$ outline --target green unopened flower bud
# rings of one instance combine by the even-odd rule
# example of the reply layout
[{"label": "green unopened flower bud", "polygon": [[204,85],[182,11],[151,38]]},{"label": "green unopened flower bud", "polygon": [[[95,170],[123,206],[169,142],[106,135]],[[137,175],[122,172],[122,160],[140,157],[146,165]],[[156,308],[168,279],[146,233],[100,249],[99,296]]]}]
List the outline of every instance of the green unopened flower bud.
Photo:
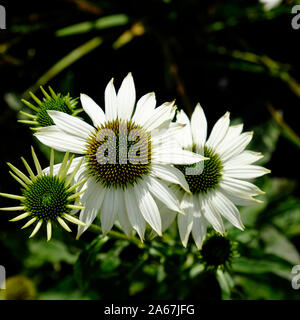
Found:
[{"label": "green unopened flower bud", "polygon": [[51,87],[49,87],[50,95],[45,91],[42,86],[40,88],[44,96],[42,100],[41,100],[35,95],[31,92],[28,92],[34,101],[35,101],[36,105],[22,98],[22,102],[32,110],[34,114],[21,111],[19,112],[28,119],[22,120],[18,120],[19,122],[27,124],[32,125],[31,129],[35,129],[40,127],[44,127],[54,125],[53,121],[46,111],[50,110],[54,110],[59,111],[75,116],[83,110],[76,108],[78,98],[72,99],[68,93],[65,97],[59,93],[54,92]]},{"label": "green unopened flower bud", "polygon": [[84,208],[78,203],[80,196],[85,190],[77,192],[76,187],[84,183],[84,179],[75,185],[71,185],[72,180],[79,169],[82,161],[76,165],[71,174],[68,175],[68,171],[72,164],[73,156],[69,161],[69,153],[66,153],[63,161],[59,168],[58,172],[54,174],[54,153],[53,148],[51,151],[49,173],[48,174],[42,171],[40,164],[36,155],[32,147],[32,154],[37,174],[35,174],[23,157],[22,160],[28,172],[28,176],[11,164],[7,163],[11,169],[10,174],[23,186],[22,195],[16,195],[4,193],[0,193],[0,196],[21,201],[20,205],[12,207],[0,208],[0,211],[8,211],[12,212],[19,211],[24,212],[9,221],[15,222],[27,218],[29,219],[22,229],[28,227],[36,222],[35,228],[29,237],[33,237],[39,230],[43,224],[46,224],[47,236],[48,242],[51,238],[52,234],[52,224],[58,222],[66,231],[70,232],[71,230],[65,221],[66,220],[78,225],[84,226],[86,225],[72,214],[73,210],[79,210]]},{"label": "green unopened flower bud", "polygon": [[211,232],[213,233],[209,234],[203,244],[202,248],[200,252],[201,260],[204,263],[206,270],[215,270],[220,269],[222,270],[230,268],[232,260],[234,257],[238,256],[237,243],[231,240],[227,236],[223,236],[215,232]]}]

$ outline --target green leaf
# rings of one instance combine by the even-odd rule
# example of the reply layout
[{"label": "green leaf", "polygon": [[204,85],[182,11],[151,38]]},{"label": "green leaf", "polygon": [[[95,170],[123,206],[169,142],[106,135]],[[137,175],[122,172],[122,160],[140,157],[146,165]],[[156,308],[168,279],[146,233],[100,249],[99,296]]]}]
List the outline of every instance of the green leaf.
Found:
[{"label": "green leaf", "polygon": [[283,202],[279,203],[277,207],[276,206],[276,211],[272,220],[273,224],[278,228],[282,230],[286,236],[290,237],[297,236],[300,232],[300,200],[293,197],[289,197]]},{"label": "green leaf", "polygon": [[220,287],[222,291],[222,298],[225,299],[230,299],[231,293],[231,289],[233,288],[234,284],[234,283],[228,272],[224,272],[221,270],[217,270],[216,277],[219,283]]},{"label": "green leaf", "polygon": [[119,267],[121,263],[121,259],[119,258],[120,254],[124,248],[128,246],[128,241],[118,240],[114,242],[114,246],[107,252],[103,253],[99,253],[96,257],[100,264],[100,267],[103,273],[106,274],[112,272]]},{"label": "green leaf", "polygon": [[241,287],[242,295],[241,299],[258,300],[256,299],[270,300],[274,300],[289,299],[295,294],[294,290],[290,290],[290,283],[283,280],[274,278],[274,276],[269,277],[265,275],[259,276],[260,275],[250,276],[244,275],[234,276],[235,285]]},{"label": "green leaf", "polygon": [[197,264],[193,266],[190,270],[189,275],[191,279],[194,279],[195,278],[204,271],[204,265],[202,264]]},{"label": "green leaf", "polygon": [[56,36],[60,37],[86,33],[93,30],[99,30],[125,25],[129,22],[129,17],[125,14],[116,14],[114,15],[107,16],[99,18],[95,21],[88,21],[76,24],[60,29],[56,31]]},{"label": "green leaf", "polygon": [[157,282],[160,283],[165,279],[167,275],[164,269],[164,267],[162,264],[158,266],[157,275]]},{"label": "green leaf", "polygon": [[296,185],[295,181],[287,179],[288,178],[276,178],[272,177],[272,178],[267,176],[263,181],[263,185],[261,185],[262,189],[265,191],[265,194],[262,198],[268,202],[273,201],[273,202],[279,200],[285,200],[288,195],[294,190]]},{"label": "green leaf", "polygon": [[233,271],[240,273],[249,274],[261,274],[272,273],[277,275],[288,280],[292,279],[291,270],[292,266],[289,266],[285,263],[277,261],[267,260],[257,260],[241,257],[232,262],[232,267]]},{"label": "green leaf", "polygon": [[127,24],[129,21],[129,17],[125,14],[115,14],[117,15],[112,15],[103,17],[96,20],[94,24],[96,29],[99,30],[113,27],[117,26],[121,26]]},{"label": "green leaf", "polygon": [[54,239],[49,242],[42,240],[33,240],[28,243],[30,254],[26,259],[24,264],[29,268],[37,268],[41,267],[44,263],[52,263],[65,262],[69,264],[73,264],[77,259],[77,255],[70,253],[67,246],[63,243]]},{"label": "green leaf", "polygon": [[56,35],[57,37],[61,37],[79,34],[88,32],[92,30],[94,26],[93,22],[89,21],[85,21],[87,22],[84,22],[76,24],[60,29],[56,31]]},{"label": "green leaf", "polygon": [[141,281],[134,281],[130,284],[129,291],[129,295],[131,296],[136,294],[144,290],[146,286],[146,283]]},{"label": "green leaf", "polygon": [[111,255],[109,254],[111,253],[105,253],[103,254],[99,254],[97,257],[98,259],[102,261],[101,266],[101,271],[105,273],[108,273],[114,271],[121,263],[121,261],[117,254]]},{"label": "green leaf", "polygon": [[300,264],[300,256],[297,250],[293,244],[282,234],[272,226],[267,226],[262,230],[260,235],[263,240],[265,245],[264,250],[266,253],[270,253],[278,256],[295,265]]}]

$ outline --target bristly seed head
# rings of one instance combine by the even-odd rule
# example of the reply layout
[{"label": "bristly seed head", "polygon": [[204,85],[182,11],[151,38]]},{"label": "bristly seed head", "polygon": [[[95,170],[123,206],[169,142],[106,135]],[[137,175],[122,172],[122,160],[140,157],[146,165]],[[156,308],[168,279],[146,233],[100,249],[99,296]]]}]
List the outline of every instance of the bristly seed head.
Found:
[{"label": "bristly seed head", "polygon": [[54,174],[54,150],[51,148],[49,173],[47,174],[42,171],[41,166],[33,148],[32,149],[32,155],[37,173],[36,175],[23,157],[22,160],[27,170],[29,177],[13,165],[8,163],[11,170],[11,175],[19,182],[22,187],[22,196],[12,194],[0,193],[0,196],[12,199],[19,200],[21,205],[12,207],[0,208],[0,211],[26,211],[9,221],[15,222],[27,218],[31,219],[22,227],[25,228],[37,221],[36,225],[30,237],[33,237],[39,230],[45,221],[47,229],[47,240],[50,241],[52,234],[52,224],[55,220],[66,230],[70,232],[71,230],[66,223],[64,219],[81,226],[87,225],[71,214],[72,209],[82,210],[85,207],[75,204],[79,197],[85,190],[76,193],[76,186],[79,186],[85,182],[85,180],[79,182],[75,185],[70,186],[74,177],[82,164],[82,160],[78,162],[70,175],[67,174],[73,160],[72,156],[69,161],[69,152],[66,153],[57,174]]},{"label": "bristly seed head", "polygon": [[40,109],[36,116],[37,116],[37,122],[38,122],[40,126],[44,127],[52,125],[54,125],[54,123],[50,116],[48,115],[47,111],[50,110],[54,110],[63,112],[68,114],[71,115],[73,111],[69,102],[67,98],[63,96],[58,95],[56,98],[52,98],[49,100],[44,100],[42,106],[40,106]]},{"label": "bristly seed head", "polygon": [[68,192],[64,181],[61,181],[58,177],[54,176],[42,176],[39,177],[23,191],[23,195],[26,199],[21,203],[25,206],[25,211],[30,213],[30,217],[36,217],[38,220],[43,219],[46,221],[49,220],[56,221],[58,217],[63,217],[65,213],[70,213],[71,209],[66,206],[69,204],[73,204],[74,201],[68,201],[68,197],[69,197],[74,193]]},{"label": "bristly seed head", "polygon": [[132,185],[142,177],[150,172],[151,160],[151,144],[150,135],[147,131],[130,120],[129,121],[117,120],[107,122],[96,129],[94,133],[90,138],[86,147],[86,153],[87,165],[89,173],[106,188],[113,187],[125,188],[128,184]]},{"label": "bristly seed head", "polygon": [[237,242],[232,241],[226,236],[222,236],[214,232],[210,233],[204,242],[200,253],[201,259],[205,266],[207,270],[228,269],[231,265],[232,259],[238,256]]},{"label": "bristly seed head", "polygon": [[[207,193],[208,191],[216,189],[220,181],[222,175],[222,171],[223,167],[222,162],[218,154],[214,153],[212,150],[205,146],[204,149],[204,156],[210,159],[203,162],[199,164],[204,167],[199,172],[195,171],[196,174],[188,174],[188,170],[195,168],[198,164],[188,165],[176,165],[175,167],[179,169],[185,176],[191,192],[194,194],[203,193]],[[193,151],[195,151],[195,147],[193,147]]]},{"label": "bristly seed head", "polygon": [[68,93],[65,97],[59,93],[54,92],[51,87],[49,87],[50,95],[40,86],[42,92],[44,96],[42,100],[38,99],[34,94],[30,92],[31,97],[37,104],[37,106],[23,99],[21,101],[35,112],[35,114],[30,114],[23,111],[19,112],[31,120],[18,120],[20,122],[33,125],[36,127],[44,127],[54,125],[53,121],[46,111],[50,110],[54,110],[59,111],[75,116],[82,110],[80,109],[75,109],[78,102],[77,99],[72,99]]}]

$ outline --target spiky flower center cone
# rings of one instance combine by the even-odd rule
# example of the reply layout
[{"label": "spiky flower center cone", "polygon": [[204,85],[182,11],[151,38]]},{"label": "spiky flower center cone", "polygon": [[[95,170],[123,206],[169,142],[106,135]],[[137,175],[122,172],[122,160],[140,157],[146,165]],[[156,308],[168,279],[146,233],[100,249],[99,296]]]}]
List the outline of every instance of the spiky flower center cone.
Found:
[{"label": "spiky flower center cone", "polygon": [[176,169],[177,168],[184,174],[190,189],[193,194],[202,193],[207,193],[208,191],[216,189],[221,179],[223,166],[221,161],[219,155],[213,152],[212,150],[205,146],[204,149],[204,156],[210,159],[199,163],[191,165],[176,165]]},{"label": "spiky flower center cone", "polygon": [[39,177],[23,191],[23,195],[25,199],[23,203],[26,212],[29,212],[31,217],[35,217],[39,220],[50,220],[55,221],[59,217],[63,217],[65,213],[69,213],[72,210],[66,206],[69,204],[71,204],[75,201],[68,201],[68,197],[72,196],[72,192],[68,192],[64,181],[60,181],[57,176],[42,176]]},{"label": "spiky flower center cone", "polygon": [[108,187],[124,188],[128,185],[132,185],[150,171],[151,159],[151,147],[150,134],[140,126],[131,121],[115,120],[109,121],[97,128],[95,132],[88,141],[86,154],[88,170],[91,175],[105,187],[110,188]]},{"label": "spiky flower center cone", "polygon": [[52,223],[56,220],[66,231],[71,232],[71,230],[66,223],[64,219],[81,226],[86,226],[86,224],[70,214],[72,209],[79,210],[85,207],[75,204],[80,199],[79,197],[85,190],[76,193],[76,188],[83,184],[85,180],[80,181],[73,185],[71,184],[82,163],[83,158],[78,163],[73,170],[68,176],[68,171],[72,163],[74,156],[69,161],[69,152],[66,153],[57,173],[54,176],[54,150],[51,148],[49,174],[44,173],[32,147],[32,155],[37,173],[36,175],[23,157],[22,160],[28,172],[29,177],[13,165],[8,163],[11,170],[10,173],[15,180],[20,183],[22,187],[22,196],[0,192],[0,196],[21,201],[21,206],[8,207],[4,208],[0,208],[0,211],[26,211],[9,221],[15,222],[29,217],[31,219],[21,228],[26,228],[36,222],[36,226],[30,236],[33,237],[40,229],[43,223],[46,222],[47,234],[47,240],[50,241],[52,234]]},{"label": "spiky flower center cone", "polygon": [[28,107],[34,111],[34,114],[29,113],[22,111],[19,112],[29,120],[18,120],[19,122],[32,125],[36,127],[45,127],[50,126],[55,124],[47,112],[49,110],[53,110],[63,112],[75,116],[82,110],[80,109],[76,109],[77,99],[72,99],[69,94],[65,95],[65,96],[59,93],[56,94],[49,86],[50,95],[45,91],[42,86],[40,88],[44,96],[41,101],[36,95],[31,92],[28,92],[37,105],[35,105],[28,101],[22,98],[22,102]]},{"label": "spiky flower center cone", "polygon": [[217,234],[213,234],[207,238],[203,244],[202,248],[201,253],[202,260],[208,269],[216,269],[220,268],[223,269],[229,266],[235,253],[236,249],[235,243],[231,241],[226,237]]},{"label": "spiky flower center cone", "polygon": [[54,125],[54,123],[50,116],[48,115],[47,111],[50,110],[54,110],[59,111],[72,115],[73,111],[69,102],[66,98],[67,97],[58,96],[57,97],[46,100],[44,100],[42,104],[38,113],[36,114],[37,120],[40,126],[44,127],[52,125]]}]

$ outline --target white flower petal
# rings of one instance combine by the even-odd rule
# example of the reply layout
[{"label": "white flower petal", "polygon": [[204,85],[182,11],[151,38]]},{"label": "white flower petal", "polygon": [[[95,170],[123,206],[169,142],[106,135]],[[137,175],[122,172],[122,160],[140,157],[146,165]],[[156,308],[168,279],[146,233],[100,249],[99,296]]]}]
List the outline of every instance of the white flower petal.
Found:
[{"label": "white flower petal", "polygon": [[220,187],[220,189],[219,190],[235,204],[241,206],[248,206],[255,205],[263,203],[263,201],[256,199],[251,196],[248,196],[236,193],[237,194],[234,194],[227,192],[228,191]]},{"label": "white flower petal", "polygon": [[122,200],[120,200],[118,214],[118,220],[123,230],[127,236],[130,236],[132,232],[133,229],[128,217],[127,210],[126,212],[126,207],[123,190],[117,189],[114,191],[117,192],[117,197]]},{"label": "white flower petal", "polygon": [[127,187],[124,191],[124,195],[126,208],[129,220],[132,226],[137,232],[139,235],[141,240],[143,240],[146,226],[146,223],[140,211],[137,203],[137,199],[135,195],[134,188],[130,186],[131,187]]},{"label": "white flower petal", "polygon": [[167,121],[171,121],[173,118],[175,114],[174,101],[170,102],[167,102],[153,110],[152,117],[148,119],[144,124],[144,128],[149,132],[157,128],[163,124]]},{"label": "white flower petal", "polygon": [[106,87],[105,92],[105,113],[107,120],[111,121],[117,119],[118,113],[117,101],[117,97],[114,85],[113,86],[113,81],[114,79],[112,78]]},{"label": "white flower petal", "polygon": [[223,216],[234,226],[241,230],[245,230],[243,224],[241,220],[240,214],[238,210],[234,204],[226,197],[220,192],[216,191],[214,192],[216,193],[212,193],[212,200],[211,200],[214,206],[219,212],[222,216]]},{"label": "white flower petal", "polygon": [[227,146],[221,150],[216,149],[216,154],[217,152],[220,156],[222,161],[225,162],[244,151],[244,150],[251,140],[253,136],[253,132],[246,132],[242,134],[234,138],[233,138],[231,142],[229,142]]},{"label": "white flower petal", "polygon": [[252,179],[258,177],[271,172],[267,169],[263,167],[255,165],[240,165],[242,166],[237,166],[227,167],[223,169],[224,173],[225,174],[233,178],[242,179]]},{"label": "white flower petal", "polygon": [[[179,124],[175,127],[176,126],[171,126],[170,125],[168,129],[162,129],[156,130],[156,132],[153,136],[153,130],[152,132],[151,141],[151,145],[152,153],[156,154],[155,153],[155,149],[159,148],[162,149],[174,149],[174,147],[177,151],[178,149],[182,150],[184,148],[179,144],[183,142],[179,140],[183,137],[183,124]],[[189,148],[192,149],[192,147]]]},{"label": "white flower petal", "polygon": [[239,125],[230,126],[228,129],[226,134],[224,138],[219,144],[216,149],[216,153],[220,153],[227,149],[229,144],[231,144],[232,140],[239,136],[241,133],[243,129],[243,124],[239,124]]},{"label": "white flower petal", "polygon": [[209,196],[208,195],[202,198],[201,199],[202,195],[200,195],[199,198],[200,202],[202,206],[201,211],[206,219],[212,226],[216,231],[222,234],[224,234],[225,230],[222,219],[219,213],[214,207]]},{"label": "white flower petal", "polygon": [[198,103],[192,115],[191,120],[191,125],[193,140],[194,144],[195,144],[202,149],[205,144],[205,143],[207,135],[207,123],[205,115],[203,110],[199,103]]},{"label": "white flower petal", "polygon": [[119,204],[121,200],[122,199],[118,197],[119,195],[114,188],[112,188],[107,190],[104,198],[102,206],[100,212],[100,218],[102,231],[104,235],[108,233],[111,229],[117,217],[117,214],[119,210]]},{"label": "white flower petal", "polygon": [[162,232],[163,232],[169,228],[170,226],[174,221],[177,215],[177,214],[175,211],[171,210],[162,203],[161,201],[157,200],[157,205],[160,213],[162,225]]},{"label": "white flower petal", "polygon": [[254,152],[249,150],[246,150],[241,153],[229,159],[224,165],[225,168],[228,167],[239,165],[248,165],[253,163],[263,158],[263,154],[262,154],[258,152]]},{"label": "white flower petal", "polygon": [[82,106],[84,110],[88,115],[92,121],[94,126],[96,127],[104,123],[105,123],[106,119],[105,115],[103,111],[97,103],[87,95],[85,94],[80,94],[80,98]]},{"label": "white flower petal", "polygon": [[161,218],[156,204],[153,198],[150,193],[147,189],[147,185],[143,182],[145,181],[140,181],[139,183],[134,186],[134,191],[138,200],[138,205],[141,212],[145,220],[154,230],[157,234],[161,236],[162,234]]},{"label": "white flower petal", "polygon": [[145,181],[149,190],[152,194],[153,195],[162,202],[170,209],[174,211],[181,212],[179,201],[167,185],[166,185],[155,178],[150,176],[149,176],[145,178]]},{"label": "white flower petal", "polygon": [[146,121],[151,118],[152,115],[154,111],[156,104],[156,100],[154,91],[143,96],[139,99],[137,103],[135,112],[132,119],[134,122],[142,126],[143,126]]},{"label": "white flower petal", "polygon": [[182,187],[185,191],[190,192],[188,184],[182,172],[176,168],[167,165],[153,164],[152,163],[151,169],[152,169],[150,174],[168,182],[178,184]]},{"label": "white flower petal", "polygon": [[87,189],[85,193],[83,194],[81,199],[82,203],[85,207],[80,213],[79,218],[82,222],[86,223],[86,226],[78,226],[77,238],[79,238],[82,233],[87,230],[90,225],[91,225],[99,212],[101,206],[106,193],[106,190],[98,183],[92,178],[89,178],[86,183]]},{"label": "white flower petal", "polygon": [[225,136],[227,132],[229,126],[230,120],[229,118],[230,114],[229,112],[226,112],[224,116],[219,119],[214,126],[211,133],[209,138],[206,143],[206,146],[210,148],[215,149]]},{"label": "white flower petal", "polygon": [[201,212],[199,201],[195,195],[193,198],[194,206],[195,210],[194,211],[193,223],[192,230],[192,235],[196,245],[199,250],[201,249],[202,245],[203,242],[206,236],[207,228],[207,223],[205,218]]},{"label": "white flower petal", "polygon": [[57,126],[50,126],[39,130],[34,134],[40,142],[56,150],[64,152],[68,151],[73,153],[82,154],[85,152],[86,141],[83,139],[66,133],[57,128]]},{"label": "white flower petal", "polygon": [[193,224],[193,196],[186,193],[185,193],[181,202],[181,208],[184,210],[185,214],[179,214],[177,215],[178,227],[181,240],[184,247],[186,247],[188,242],[189,236],[192,230]]},{"label": "white flower petal", "polygon": [[[164,137],[157,134],[155,134],[153,138],[151,135],[151,149],[153,154],[154,154],[158,151],[155,149],[167,149],[182,150],[182,148],[179,143],[175,139],[171,137],[171,138],[164,139]],[[161,131],[160,129],[159,131]]]},{"label": "white flower petal", "polygon": [[136,96],[135,87],[132,75],[133,74],[129,73],[128,74],[124,79],[118,92],[117,97],[118,117],[119,119],[128,120],[131,118],[133,111],[135,103]]},{"label": "white flower petal", "polygon": [[255,185],[247,181],[245,181],[229,177],[225,175],[223,175],[219,185],[228,193],[246,195],[251,196],[260,194],[264,194],[265,193],[261,190]]},{"label": "white flower petal", "polygon": [[177,123],[173,123],[173,122],[166,128],[159,128],[159,130],[153,130],[151,133],[151,142],[158,146],[168,144],[169,141],[175,141],[176,145],[178,145],[179,144],[182,148],[182,143],[181,139],[185,133],[185,124]]},{"label": "white flower petal", "polygon": [[176,122],[185,125],[181,135],[176,139],[180,144],[182,147],[189,148],[193,146],[193,142],[191,128],[191,124],[189,119],[185,112],[182,110],[178,112],[177,111]]},{"label": "white flower petal", "polygon": [[89,138],[89,135],[95,131],[95,128],[78,118],[67,114],[63,112],[53,110],[49,110],[47,111],[49,115],[53,120],[57,127],[59,129],[68,134],[77,136],[78,137],[85,140]]},{"label": "white flower petal", "polygon": [[153,153],[151,161],[154,163],[167,164],[192,164],[205,160],[206,158],[201,155],[187,150],[183,150],[178,148],[171,148],[159,147],[155,149],[155,153]]}]

